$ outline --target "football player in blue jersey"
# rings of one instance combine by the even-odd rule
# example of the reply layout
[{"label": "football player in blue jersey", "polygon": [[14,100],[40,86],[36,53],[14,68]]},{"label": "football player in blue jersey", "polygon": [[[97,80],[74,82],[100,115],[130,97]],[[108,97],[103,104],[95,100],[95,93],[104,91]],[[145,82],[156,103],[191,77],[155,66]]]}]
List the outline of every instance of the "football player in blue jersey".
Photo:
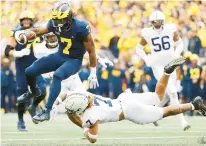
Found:
[{"label": "football player in blue jersey", "polygon": [[[90,88],[95,88],[99,85],[96,76],[96,58],[95,47],[90,28],[88,22],[80,20],[74,17],[74,14],[72,10],[70,5],[66,2],[58,2],[54,7],[52,11],[52,19],[49,20],[46,27],[37,28],[33,28],[26,31],[31,31],[35,32],[37,36],[40,36],[47,33],[52,32],[57,35],[59,45],[58,52],[41,58],[35,62],[29,67],[25,71],[28,81],[30,88],[35,88],[35,77],[41,74],[49,72],[54,71],[53,80],[50,90],[48,101],[44,110],[39,114],[33,117],[34,120],[39,121],[50,120],[50,113],[53,104],[55,100],[58,96],[60,92],[61,88],[61,81],[65,79],[78,72],[82,64],[82,59],[85,52],[87,51],[89,55],[90,65],[90,75],[88,79]],[[20,31],[14,35],[17,41],[22,42],[23,37],[23,42],[27,42],[28,39],[25,34],[25,31]],[[26,94],[22,95],[26,98],[28,98]]]},{"label": "football player in blue jersey", "polygon": [[[15,29],[11,31],[11,34],[9,38],[8,43],[4,50],[5,56],[10,57],[15,57],[16,74],[17,94],[19,96],[20,96],[17,100],[18,118],[19,119],[18,124],[18,129],[21,131],[27,131],[23,118],[23,115],[25,111],[25,106],[28,101],[29,100],[21,100],[22,97],[20,95],[24,94],[30,94],[28,90],[28,84],[25,73],[26,68],[30,66],[33,62],[37,60],[35,56],[34,57],[33,48],[35,43],[38,43],[35,41],[32,43],[21,44],[17,42],[16,41],[14,37],[15,32],[19,31],[20,30],[24,30],[33,27],[34,16],[32,12],[28,10],[25,11],[21,13],[20,18],[19,17],[21,27]],[[45,98],[46,92],[46,85],[44,80],[42,76],[37,76],[36,81],[37,79],[37,87],[35,82],[35,88],[32,90],[34,91],[36,96],[34,98],[33,103],[29,106],[28,110],[32,118],[36,113],[36,108],[39,103]],[[34,120],[35,124],[37,124],[36,120],[35,122]]]}]

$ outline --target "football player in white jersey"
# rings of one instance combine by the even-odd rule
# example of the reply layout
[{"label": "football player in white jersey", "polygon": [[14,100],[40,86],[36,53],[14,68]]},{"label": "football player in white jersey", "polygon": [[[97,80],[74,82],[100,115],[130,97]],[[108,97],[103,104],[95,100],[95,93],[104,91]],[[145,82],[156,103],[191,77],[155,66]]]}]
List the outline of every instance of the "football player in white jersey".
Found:
[{"label": "football player in white jersey", "polygon": [[[168,64],[164,69],[164,73],[161,78],[158,82],[156,88],[155,93],[137,93],[135,94],[131,93],[127,93],[120,95],[117,99],[113,100],[99,96],[93,95],[87,93],[81,92],[75,92],[67,94],[66,102],[65,107],[69,116],[75,119],[75,124],[84,129],[84,134],[87,139],[92,143],[96,143],[98,132],[98,125],[102,123],[109,122],[115,122],[123,120],[129,120],[137,124],[147,124],[159,120],[168,116],[179,114],[188,111],[195,110],[199,110],[202,115],[206,116],[206,107],[203,103],[203,99],[200,97],[195,98],[192,103],[173,105],[174,106],[162,107],[152,106],[152,104],[158,104],[159,98],[163,98],[165,93],[166,88],[170,75],[175,69],[178,66],[183,63],[184,63],[185,59],[183,57],[179,57]],[[149,99],[145,104],[144,98],[150,98],[154,101],[148,104]]]},{"label": "football player in white jersey", "polygon": [[[161,77],[163,72],[163,69],[165,65],[176,57],[180,55],[183,50],[183,42],[181,38],[179,37],[176,26],[173,24],[164,24],[165,22],[165,15],[160,11],[156,10],[150,15],[149,20],[151,25],[152,26],[148,28],[144,28],[141,33],[141,38],[140,42],[137,46],[136,48],[136,52],[143,60],[144,58],[145,63],[152,68],[154,75],[157,80],[160,80]],[[167,91],[166,91],[170,99],[170,101],[171,105],[175,105],[179,104],[177,91],[176,86],[176,72],[175,72],[171,74],[171,77],[168,84]],[[190,128],[190,126],[183,116],[183,114],[181,114],[177,116],[179,116],[181,124],[183,128],[183,130],[186,130]],[[147,43],[150,49],[151,49],[151,53],[150,55],[146,55],[144,51],[144,47]],[[164,106],[161,103],[157,106]],[[176,49],[174,46],[175,43]]]}]

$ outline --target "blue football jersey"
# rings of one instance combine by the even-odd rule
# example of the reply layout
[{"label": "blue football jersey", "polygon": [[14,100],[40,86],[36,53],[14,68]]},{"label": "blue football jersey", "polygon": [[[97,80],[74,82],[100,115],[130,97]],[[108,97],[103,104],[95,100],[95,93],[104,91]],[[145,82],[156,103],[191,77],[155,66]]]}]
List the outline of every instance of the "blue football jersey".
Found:
[{"label": "blue football jersey", "polygon": [[[16,61],[19,62],[24,62],[22,63],[27,64],[29,65],[35,61],[36,59],[36,57],[34,55],[33,49],[37,44],[41,42],[40,38],[38,36],[35,41],[31,43],[28,43],[24,45],[22,45],[17,42],[17,44],[15,48],[16,51],[20,51],[25,48],[27,48],[31,50],[31,52],[28,56],[24,56],[20,58],[16,58]],[[24,30],[21,28],[17,28],[13,30],[12,29],[11,36],[13,36],[13,38],[16,31]]]},{"label": "blue football jersey", "polygon": [[54,33],[57,37],[58,39],[59,47],[58,52],[66,55],[71,58],[73,58],[82,59],[84,54],[86,51],[82,40],[90,34],[90,27],[88,23],[89,22],[79,20],[75,18],[74,19],[70,30],[66,32],[60,32],[57,27],[56,29],[53,25],[52,20],[49,20],[47,27],[49,31]]}]

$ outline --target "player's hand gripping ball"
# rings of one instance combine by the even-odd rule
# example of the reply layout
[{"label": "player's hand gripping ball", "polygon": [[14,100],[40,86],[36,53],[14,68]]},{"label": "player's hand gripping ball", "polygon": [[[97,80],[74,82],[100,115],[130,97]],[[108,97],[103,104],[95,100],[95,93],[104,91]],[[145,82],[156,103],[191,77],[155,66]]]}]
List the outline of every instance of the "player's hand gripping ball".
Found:
[{"label": "player's hand gripping ball", "polygon": [[19,33],[19,38],[18,36],[19,41],[21,44],[32,43],[36,38],[36,33],[32,31],[28,30],[24,30],[26,31],[23,31]]}]

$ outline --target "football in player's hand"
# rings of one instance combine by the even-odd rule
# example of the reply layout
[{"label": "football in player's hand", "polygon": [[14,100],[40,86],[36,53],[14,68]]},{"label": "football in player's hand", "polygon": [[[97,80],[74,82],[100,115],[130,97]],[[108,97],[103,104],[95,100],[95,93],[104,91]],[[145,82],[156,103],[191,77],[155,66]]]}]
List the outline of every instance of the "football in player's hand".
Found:
[{"label": "football in player's hand", "polygon": [[[25,32],[19,35],[20,41],[21,43],[25,43],[27,41],[30,43],[34,41],[36,39],[36,35],[35,32],[28,30],[25,31]],[[25,37],[26,37],[26,38],[25,39]]]}]

